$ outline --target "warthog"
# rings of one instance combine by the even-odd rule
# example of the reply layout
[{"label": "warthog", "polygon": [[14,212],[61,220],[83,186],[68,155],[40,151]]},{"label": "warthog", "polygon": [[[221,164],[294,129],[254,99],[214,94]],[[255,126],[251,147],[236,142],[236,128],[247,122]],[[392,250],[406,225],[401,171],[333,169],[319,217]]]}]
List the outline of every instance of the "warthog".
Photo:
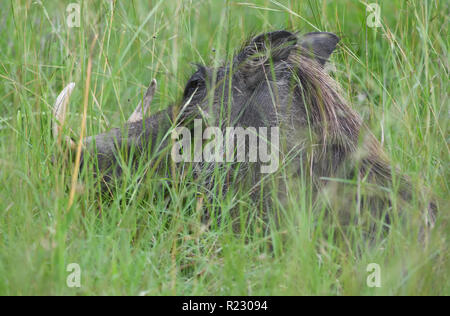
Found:
[{"label": "warthog", "polygon": [[[82,164],[86,164],[87,156],[94,157],[97,163],[97,175],[106,189],[113,178],[120,178],[122,170],[118,158],[124,151],[136,161],[150,151],[158,151],[178,140],[168,132],[174,127],[184,127],[193,132],[197,124],[214,127],[225,134],[228,127],[240,127],[246,130],[245,138],[251,140],[252,132],[259,131],[261,127],[278,128],[277,151],[281,169],[292,177],[306,177],[315,197],[323,196],[331,208],[337,207],[347,212],[348,221],[357,210],[369,209],[380,218],[391,204],[387,188],[392,187],[393,169],[386,158],[381,145],[363,123],[361,118],[346,102],[337,82],[323,69],[340,39],[332,33],[320,32],[309,33],[302,36],[292,32],[283,30],[263,34],[250,38],[231,61],[218,68],[211,68],[200,65],[188,81],[180,103],[156,114],[145,117],[156,87],[156,82],[152,82],[143,100],[123,128],[114,129],[107,133],[85,138],[83,144]],[[244,151],[244,159],[237,163],[229,163],[219,160],[206,162],[200,159],[193,159],[193,169],[198,179],[211,188],[215,181],[214,172],[217,168],[231,175],[223,186],[225,191],[232,184],[247,184],[255,199],[263,198],[270,209],[271,197],[261,193],[261,181],[266,175],[260,172],[261,161],[251,161],[251,141],[236,145],[235,151]],[[72,83],[61,93],[55,106],[56,122],[63,122],[68,98],[73,87]],[[411,189],[406,178],[397,175],[400,196],[405,201],[411,198]],[[285,182],[279,181],[274,184],[281,200],[293,190],[287,190]],[[260,134],[252,145],[260,146],[273,142],[268,133],[265,140]],[[217,146],[213,149],[219,157],[226,154],[227,146]],[[355,204],[355,212],[349,211],[349,201]],[[172,154],[178,155],[184,149],[179,146]],[[70,147],[76,146],[71,139],[66,139]],[[56,123],[53,131],[57,134],[59,127]],[[194,147],[196,152],[204,147]],[[426,218],[432,220],[427,211]]]}]

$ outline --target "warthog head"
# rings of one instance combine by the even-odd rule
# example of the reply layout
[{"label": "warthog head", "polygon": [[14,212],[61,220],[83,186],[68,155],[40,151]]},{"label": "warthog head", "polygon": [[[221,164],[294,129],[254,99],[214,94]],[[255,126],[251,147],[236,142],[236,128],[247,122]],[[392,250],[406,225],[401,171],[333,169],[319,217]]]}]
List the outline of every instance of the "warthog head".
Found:
[{"label": "warthog head", "polygon": [[[235,56],[232,61],[217,69],[200,66],[187,83],[184,93],[183,104],[187,104],[182,113],[183,120],[195,118],[203,120],[206,125],[224,128],[231,126],[247,128],[270,127],[279,127],[282,133],[281,137],[285,144],[280,149],[281,158],[285,161],[288,155],[295,155],[306,152],[305,148],[314,147],[315,157],[313,163],[315,176],[329,176],[341,166],[344,159],[349,157],[357,148],[362,122],[360,118],[346,103],[341,95],[337,83],[324,71],[324,66],[340,39],[335,34],[322,32],[310,33],[300,37],[296,34],[286,31],[277,31],[257,36],[247,42]],[[371,148],[380,164],[380,148]],[[375,139],[370,139],[369,146],[377,146]]]},{"label": "warthog head", "polygon": [[[393,171],[376,139],[364,125],[359,115],[347,104],[336,81],[323,69],[340,39],[332,33],[318,32],[302,35],[283,30],[259,35],[247,41],[231,60],[220,67],[212,68],[200,65],[187,83],[180,103],[150,117],[145,117],[156,86],[155,81],[151,84],[143,101],[137,108],[123,128],[113,130],[108,133],[86,138],[84,142],[83,156],[85,161],[87,153],[95,153],[103,182],[108,183],[114,177],[121,177],[121,168],[117,161],[119,148],[134,152],[135,160],[150,151],[158,150],[169,144],[171,128],[184,127],[193,132],[199,122],[205,127],[214,127],[225,133],[228,127],[239,127],[243,129],[278,128],[280,133],[276,148],[283,168],[293,176],[308,175],[317,193],[328,189],[337,196],[354,200],[354,189],[351,196],[345,196],[332,179],[362,179],[369,184],[366,199],[357,201],[379,211],[390,206],[390,201],[383,188],[391,185]],[[237,180],[248,179],[251,183],[256,193],[262,176],[258,168],[252,168],[251,161],[241,161]],[[202,179],[209,187],[213,182],[212,170],[223,165],[217,162],[206,162],[194,159],[194,169],[199,177],[206,174]],[[63,121],[67,100],[74,85],[69,85],[59,98],[54,110],[58,121]],[[400,193],[406,201],[411,197],[408,181],[401,177]],[[249,143],[244,142],[234,150],[244,150],[244,160],[251,157]],[[272,140],[264,140],[258,135],[257,147]],[[225,152],[225,146],[219,148],[219,155]],[[68,144],[73,147],[73,141],[69,139]],[[251,138],[250,131],[245,137]],[[59,128],[55,125],[55,135]]]}]

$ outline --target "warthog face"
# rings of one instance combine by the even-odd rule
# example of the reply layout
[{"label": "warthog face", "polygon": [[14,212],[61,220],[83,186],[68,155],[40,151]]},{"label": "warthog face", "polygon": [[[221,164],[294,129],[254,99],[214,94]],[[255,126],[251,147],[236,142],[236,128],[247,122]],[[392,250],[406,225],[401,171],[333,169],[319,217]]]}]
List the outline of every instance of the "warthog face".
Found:
[{"label": "warthog face", "polygon": [[[204,127],[213,127],[224,132],[230,127],[246,129],[279,128],[280,134],[277,146],[282,166],[288,165],[290,175],[306,174],[311,178],[316,192],[320,192],[331,183],[336,196],[345,199],[345,194],[335,187],[336,181],[328,181],[335,176],[341,179],[362,179],[371,185],[364,200],[358,200],[378,212],[390,205],[389,197],[380,188],[390,185],[392,171],[379,143],[363,124],[359,115],[347,105],[337,83],[324,71],[324,66],[339,41],[338,37],[332,33],[318,32],[301,35],[282,30],[263,34],[250,39],[229,63],[217,68],[199,66],[187,83],[180,103],[150,117],[146,114],[156,87],[156,81],[151,84],[143,100],[122,129],[114,129],[108,133],[86,138],[83,143],[83,162],[87,161],[87,155],[96,158],[100,178],[107,187],[114,177],[120,177],[122,170],[117,158],[120,151],[133,152],[134,161],[147,156],[148,152],[158,151],[170,144],[170,132],[172,128],[184,127],[190,131],[195,130],[199,122]],[[235,167],[240,169],[234,181],[246,179],[257,194],[262,175],[253,165],[260,165],[261,161],[251,161],[249,143],[243,142],[236,150],[243,150],[245,159]],[[222,167],[222,162],[206,162],[194,159],[195,174],[209,187],[214,184],[213,169]],[[55,114],[59,122],[64,121],[65,109],[73,85],[69,85],[58,98],[55,108]],[[408,182],[401,177],[400,194],[407,201],[411,195]],[[257,147],[266,142],[258,135]],[[225,154],[227,145],[219,149],[219,155]],[[70,147],[76,146],[71,139],[66,139]],[[54,125],[55,136],[58,132],[58,124]],[[194,151],[203,149],[194,145]],[[228,167],[224,172],[234,171]],[[338,207],[346,208],[345,204]]]}]

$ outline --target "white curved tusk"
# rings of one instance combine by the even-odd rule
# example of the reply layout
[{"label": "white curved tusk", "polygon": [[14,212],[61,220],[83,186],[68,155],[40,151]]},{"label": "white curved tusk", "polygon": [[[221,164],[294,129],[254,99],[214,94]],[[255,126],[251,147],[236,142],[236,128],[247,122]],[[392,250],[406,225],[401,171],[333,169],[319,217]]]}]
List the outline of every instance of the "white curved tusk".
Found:
[{"label": "white curved tusk", "polygon": [[58,137],[59,132],[63,124],[64,124],[66,115],[68,102],[71,94],[75,86],[75,83],[71,82],[64,88],[58,96],[55,103],[53,107],[53,114],[56,120],[57,121],[53,121],[52,128],[53,134],[55,138]]},{"label": "white curved tusk", "polygon": [[130,123],[142,120],[145,118],[149,109],[153,98],[156,91],[157,83],[158,82],[154,79],[153,79],[148,88],[144,97],[143,101],[141,100],[136,108],[129,118],[127,122]]},{"label": "white curved tusk", "polygon": [[[55,103],[53,107],[53,114],[55,118],[52,123],[53,137],[58,138],[59,133],[65,121],[69,99],[72,92],[75,86],[75,83],[71,82],[64,88],[58,96]],[[76,146],[72,139],[69,137],[65,137],[66,141],[71,148],[75,148]]]}]

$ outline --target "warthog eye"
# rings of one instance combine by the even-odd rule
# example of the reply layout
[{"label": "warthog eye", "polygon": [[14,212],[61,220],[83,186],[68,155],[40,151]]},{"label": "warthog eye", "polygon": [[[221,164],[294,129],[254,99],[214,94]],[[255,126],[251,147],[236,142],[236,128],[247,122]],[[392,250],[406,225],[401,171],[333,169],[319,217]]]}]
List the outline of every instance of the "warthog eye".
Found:
[{"label": "warthog eye", "polygon": [[199,89],[201,85],[201,80],[193,80],[187,83],[184,93],[184,98],[188,98],[189,97]]},{"label": "warthog eye", "polygon": [[185,88],[184,93],[184,95],[183,95],[185,99],[190,97],[195,93],[200,92],[206,88],[207,68],[199,64],[197,64],[197,70],[191,77],[188,81]]}]

